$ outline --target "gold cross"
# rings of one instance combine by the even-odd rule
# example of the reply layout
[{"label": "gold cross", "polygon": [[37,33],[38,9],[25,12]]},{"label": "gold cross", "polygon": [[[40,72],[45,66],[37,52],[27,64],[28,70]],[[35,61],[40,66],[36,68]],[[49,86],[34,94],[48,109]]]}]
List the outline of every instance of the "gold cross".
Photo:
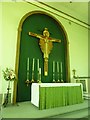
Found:
[{"label": "gold cross", "polygon": [[38,34],[30,32],[29,31],[29,35],[31,35],[32,36],[40,39],[39,42],[40,47],[42,52],[43,52],[44,56],[44,75],[47,76],[48,74],[48,61],[49,55],[51,51],[53,46],[52,42],[61,42],[61,40],[55,39],[48,36],[50,35],[48,30],[46,27],[43,32],[43,35]]}]

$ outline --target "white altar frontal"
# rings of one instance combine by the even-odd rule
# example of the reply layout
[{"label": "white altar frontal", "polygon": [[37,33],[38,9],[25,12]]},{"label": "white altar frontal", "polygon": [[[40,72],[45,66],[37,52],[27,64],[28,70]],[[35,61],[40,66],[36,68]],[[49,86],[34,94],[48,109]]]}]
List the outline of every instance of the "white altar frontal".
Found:
[{"label": "white altar frontal", "polygon": [[[46,106],[47,106],[47,103],[44,103],[50,100],[50,104],[51,104],[52,99],[54,98],[57,99],[52,102],[58,101],[59,102],[60,102],[60,106],[62,106],[68,105],[71,104],[76,104],[80,102],[82,102],[83,98],[83,87],[81,83],[32,83],[31,90],[31,103],[36,106],[40,108],[41,105],[42,107],[42,101],[45,105]],[[51,108],[54,107],[55,107],[55,106],[56,102],[53,107],[53,105],[50,105],[50,109]],[[63,99],[62,102],[63,100],[63,104],[61,105],[61,104],[60,100],[62,99]],[[44,107],[46,108],[41,107],[41,109],[44,109],[49,108],[49,107]],[[59,106],[57,105],[56,105],[57,108]],[[57,91],[56,89],[57,87]],[[81,94],[81,98],[80,96]],[[64,97],[65,95],[65,99]],[[48,105],[49,106],[49,102]],[[78,90],[80,91],[77,91]],[[61,97],[62,95],[62,98]],[[66,99],[68,100],[65,100]]]}]

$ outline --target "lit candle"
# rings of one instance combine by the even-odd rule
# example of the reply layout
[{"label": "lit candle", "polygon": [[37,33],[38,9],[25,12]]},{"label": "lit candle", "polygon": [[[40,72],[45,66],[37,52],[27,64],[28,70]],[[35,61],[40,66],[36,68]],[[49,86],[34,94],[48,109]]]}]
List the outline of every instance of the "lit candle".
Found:
[{"label": "lit candle", "polygon": [[34,72],[34,57],[33,60],[33,64],[32,69]]},{"label": "lit candle", "polygon": [[29,56],[27,59],[27,71],[29,71]]},{"label": "lit candle", "polygon": [[57,62],[57,72],[59,72],[59,62]]},{"label": "lit candle", "polygon": [[61,63],[61,74],[62,72],[62,61]]},{"label": "lit candle", "polygon": [[55,72],[55,61],[53,61],[53,72]]}]

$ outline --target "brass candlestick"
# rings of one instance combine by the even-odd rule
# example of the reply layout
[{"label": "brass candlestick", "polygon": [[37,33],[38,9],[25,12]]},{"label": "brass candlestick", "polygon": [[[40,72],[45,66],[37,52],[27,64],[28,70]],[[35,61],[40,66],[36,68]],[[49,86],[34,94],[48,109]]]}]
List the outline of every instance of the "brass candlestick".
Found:
[{"label": "brass candlestick", "polygon": [[73,78],[75,78],[76,74],[76,70],[74,69],[72,70],[73,74]]},{"label": "brass candlestick", "polygon": [[38,83],[41,83],[41,68],[39,68],[38,79]]},{"label": "brass candlestick", "polygon": [[55,80],[55,72],[53,72],[53,82],[57,82]]},{"label": "brass candlestick", "polygon": [[32,78],[31,82],[34,82],[34,71],[32,71]]},{"label": "brass candlestick", "polygon": [[61,82],[63,82],[63,75],[61,71]]},{"label": "brass candlestick", "polygon": [[55,80],[55,61],[53,61],[53,82],[57,82]]},{"label": "brass candlestick", "polygon": [[28,80],[25,81],[25,82],[27,86],[28,87],[31,82]]},{"label": "brass candlestick", "polygon": [[57,82],[60,82],[59,77],[59,71],[57,74],[58,78]]},{"label": "brass candlestick", "polygon": [[27,59],[27,80],[25,82],[27,86],[30,84],[29,77],[29,56]]},{"label": "brass candlestick", "polygon": [[31,82],[34,82],[34,69],[35,59],[33,57],[32,66],[32,78]]}]

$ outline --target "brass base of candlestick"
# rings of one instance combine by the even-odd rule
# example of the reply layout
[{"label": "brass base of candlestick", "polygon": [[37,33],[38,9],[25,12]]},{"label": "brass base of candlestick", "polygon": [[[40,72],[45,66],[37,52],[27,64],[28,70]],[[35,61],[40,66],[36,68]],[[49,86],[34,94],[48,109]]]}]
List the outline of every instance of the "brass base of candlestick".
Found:
[{"label": "brass base of candlestick", "polygon": [[30,83],[30,82],[31,81],[27,80],[25,82],[28,87]]},{"label": "brass base of candlestick", "polygon": [[56,83],[64,83],[64,81],[62,80],[56,80],[58,81],[54,80],[51,82]]},{"label": "brass base of candlestick", "polygon": [[57,80],[57,83],[60,83],[60,80]]},{"label": "brass base of candlestick", "polygon": [[64,82],[61,78],[61,83],[65,83]]},{"label": "brass base of candlestick", "polygon": [[30,86],[28,85],[35,82],[32,78],[31,82],[30,80],[26,80],[25,82],[27,86]]},{"label": "brass base of candlestick", "polygon": [[57,81],[53,80],[53,84],[54,83]]},{"label": "brass base of candlestick", "polygon": [[37,80],[38,83],[42,83],[41,80]]},{"label": "brass base of candlestick", "polygon": [[31,82],[32,84],[34,81],[34,79],[32,79]]}]

